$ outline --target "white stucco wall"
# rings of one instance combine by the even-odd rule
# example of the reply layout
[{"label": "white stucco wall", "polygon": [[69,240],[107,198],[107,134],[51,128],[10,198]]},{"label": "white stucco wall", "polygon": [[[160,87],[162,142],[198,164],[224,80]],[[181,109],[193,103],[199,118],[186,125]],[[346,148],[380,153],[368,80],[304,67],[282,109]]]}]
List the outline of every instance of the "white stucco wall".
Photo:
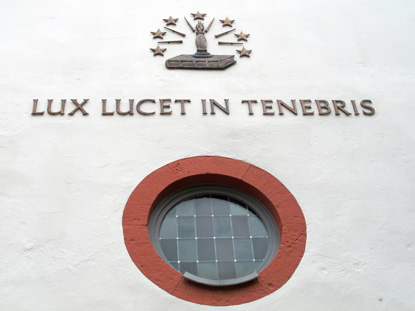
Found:
[{"label": "white stucco wall", "polygon": [[[415,90],[415,1],[243,1],[239,0],[217,1],[79,1],[14,1],[2,0],[0,15],[0,310],[162,310],[208,310],[213,308],[179,300],[160,289],[144,277],[131,260],[124,245],[121,219],[125,203],[136,185],[152,171],[174,160],[196,155],[220,155],[246,161],[267,170],[285,184],[298,200],[307,221],[308,237],[305,255],[298,269],[288,283],[275,293],[252,303],[226,308],[235,310],[415,310],[415,296],[414,127],[413,123]],[[162,18],[180,17],[177,29],[189,32],[182,17],[199,10],[217,19],[227,16],[236,20],[236,29],[252,34],[246,47],[253,50],[251,59],[237,57],[237,64],[223,72],[201,71],[168,71],[163,64],[165,59],[195,50],[192,36],[181,46],[167,46],[166,58],[153,57],[148,49],[155,45],[149,32],[163,26]],[[258,107],[255,116],[249,116],[241,99],[310,99],[371,99],[376,110],[375,116],[273,116],[262,116]],[[193,100],[182,117],[176,105],[171,116],[122,116],[104,117],[100,115],[102,97],[113,103],[114,99],[187,98]],[[31,116],[33,98],[45,105],[47,99],[89,98],[88,116]],[[200,98],[230,99],[231,115],[202,116]],[[209,51],[219,53],[234,53],[236,47],[217,47],[210,40]],[[209,35],[223,31],[217,20]]]}]

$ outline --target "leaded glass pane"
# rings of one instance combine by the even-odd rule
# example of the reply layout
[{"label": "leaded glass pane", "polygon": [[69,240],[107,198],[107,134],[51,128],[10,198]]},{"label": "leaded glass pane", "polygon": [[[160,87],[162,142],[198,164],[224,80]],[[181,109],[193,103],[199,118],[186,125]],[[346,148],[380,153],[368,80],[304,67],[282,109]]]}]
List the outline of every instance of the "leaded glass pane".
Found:
[{"label": "leaded glass pane", "polygon": [[254,258],[257,259],[264,259],[268,250],[268,239],[266,238],[253,238],[252,241],[254,254]]},{"label": "leaded glass pane", "polygon": [[234,239],[235,257],[238,260],[251,260],[253,259],[252,240],[250,239]]},{"label": "leaded glass pane", "polygon": [[197,271],[198,271],[197,267],[197,263],[195,262],[179,262],[180,272],[184,274],[186,272],[188,272],[192,274],[197,275]]},{"label": "leaded glass pane", "polygon": [[248,262],[237,262],[235,263],[236,269],[236,276],[238,277],[242,277],[251,273],[254,271],[254,262],[250,261],[246,261]]},{"label": "leaded glass pane", "polygon": [[232,216],[232,224],[233,236],[236,237],[250,237],[250,233],[248,221],[248,216]]},{"label": "leaded glass pane", "polygon": [[216,244],[217,258],[219,261],[234,260],[234,256],[233,243],[232,239],[228,238],[218,238],[215,240]]},{"label": "leaded glass pane", "polygon": [[194,217],[192,216],[190,217],[178,217],[178,236],[181,238],[186,238],[195,237],[195,232]]},{"label": "leaded glass pane", "polygon": [[231,197],[205,195],[190,198],[179,203],[170,210],[163,220],[160,228],[159,239],[162,252],[171,266],[182,273],[188,272],[203,278],[214,280],[222,280],[243,277],[252,273],[260,267],[267,254],[269,242],[268,232],[264,224],[257,214],[244,204]]},{"label": "leaded glass pane", "polygon": [[215,197],[211,199],[212,201],[212,209],[213,215],[228,215],[230,214],[229,207],[229,203],[227,199],[228,198],[220,197]]},{"label": "leaded glass pane", "polygon": [[177,205],[176,210],[177,215],[180,216],[193,216],[195,213],[194,207],[193,200],[186,200],[188,201],[181,202],[181,203]]},{"label": "leaded glass pane", "polygon": [[219,279],[229,279],[236,278],[236,273],[235,262],[233,261],[221,261],[223,262],[218,262],[218,265]]},{"label": "leaded glass pane", "polygon": [[169,239],[176,238],[178,235],[177,219],[176,217],[172,218],[168,218],[166,217],[163,222],[160,232],[160,237],[163,239]]},{"label": "leaded glass pane", "polygon": [[196,198],[193,200],[195,205],[195,214],[198,215],[212,215],[211,204],[210,198],[208,197],[205,197],[201,198]]},{"label": "leaded glass pane", "polygon": [[196,261],[197,259],[197,251],[196,240],[192,239],[193,240],[180,240],[178,241],[178,245],[179,253],[178,251],[179,257],[179,261],[190,262]]},{"label": "leaded glass pane", "polygon": [[214,239],[198,239],[197,242],[198,256],[198,260],[201,261],[215,261],[216,257],[215,252],[215,248]]},{"label": "leaded glass pane", "polygon": [[160,241],[160,243],[161,247],[165,256],[168,261],[176,261],[178,260],[177,249],[177,239],[164,239]]},{"label": "leaded glass pane", "polygon": [[247,215],[248,213],[248,209],[243,205],[242,205],[237,201],[231,199],[229,202],[230,208],[230,213],[233,215]]},{"label": "leaded glass pane", "polygon": [[251,235],[254,237],[266,237],[269,235],[265,226],[262,222],[255,214],[251,213],[250,212],[249,218],[248,216]]},{"label": "leaded glass pane", "polygon": [[208,216],[204,217],[196,217],[195,219],[196,225],[196,229],[197,237],[214,237],[213,226],[213,221],[211,216]]},{"label": "leaded glass pane", "polygon": [[209,279],[213,279],[214,280],[218,279],[218,266],[216,262],[199,262],[198,265],[198,276]]},{"label": "leaded glass pane", "polygon": [[213,217],[214,231],[216,237],[232,237],[231,217],[227,216],[220,216],[216,217],[217,216]]}]

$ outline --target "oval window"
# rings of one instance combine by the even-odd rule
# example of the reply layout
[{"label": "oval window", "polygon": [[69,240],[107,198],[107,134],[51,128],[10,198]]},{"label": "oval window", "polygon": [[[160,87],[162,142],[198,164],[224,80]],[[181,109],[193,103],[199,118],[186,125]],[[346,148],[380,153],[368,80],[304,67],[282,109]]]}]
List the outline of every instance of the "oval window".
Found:
[{"label": "oval window", "polygon": [[199,185],[178,190],[161,201],[152,214],[148,228],[150,237],[157,252],[169,265],[181,273],[185,278],[198,283],[215,286],[225,286],[238,284],[250,281],[258,277],[257,273],[264,269],[275,256],[279,247],[279,232],[274,220],[266,208],[258,201],[242,191],[229,187],[214,185]]},{"label": "oval window", "polygon": [[246,162],[228,158],[213,156],[199,156],[174,161],[152,172],[139,183],[130,196],[124,210],[122,222],[126,247],[131,258],[143,275],[160,288],[180,299],[200,304],[216,306],[228,306],[250,302],[266,296],[276,291],[292,277],[304,254],[306,242],[306,223],[300,207],[292,194],[279,180],[264,170]]}]

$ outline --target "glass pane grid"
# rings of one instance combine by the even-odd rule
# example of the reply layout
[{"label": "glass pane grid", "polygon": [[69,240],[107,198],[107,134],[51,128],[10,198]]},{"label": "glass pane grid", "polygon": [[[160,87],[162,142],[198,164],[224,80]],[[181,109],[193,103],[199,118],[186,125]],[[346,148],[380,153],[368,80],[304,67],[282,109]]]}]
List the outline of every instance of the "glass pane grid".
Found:
[{"label": "glass pane grid", "polygon": [[187,272],[209,279],[230,279],[244,276],[256,271],[262,264],[268,249],[268,232],[263,223],[254,212],[244,204],[228,197],[218,196],[201,196],[184,201],[178,204],[168,212],[162,223],[159,237],[162,250],[166,258],[171,266],[182,273]]}]

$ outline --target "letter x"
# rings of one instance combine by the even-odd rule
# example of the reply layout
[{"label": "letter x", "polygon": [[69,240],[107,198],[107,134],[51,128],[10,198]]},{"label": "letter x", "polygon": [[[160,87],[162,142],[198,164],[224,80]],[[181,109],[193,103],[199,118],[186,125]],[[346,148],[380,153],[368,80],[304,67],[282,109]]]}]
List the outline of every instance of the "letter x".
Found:
[{"label": "letter x", "polygon": [[90,113],[88,113],[81,107],[89,101],[89,99],[84,99],[82,103],[80,105],[77,100],[78,99],[71,99],[72,102],[77,106],[73,111],[68,114],[70,115],[74,115],[74,114],[77,110],[81,110],[83,114],[83,115],[87,115]]}]

